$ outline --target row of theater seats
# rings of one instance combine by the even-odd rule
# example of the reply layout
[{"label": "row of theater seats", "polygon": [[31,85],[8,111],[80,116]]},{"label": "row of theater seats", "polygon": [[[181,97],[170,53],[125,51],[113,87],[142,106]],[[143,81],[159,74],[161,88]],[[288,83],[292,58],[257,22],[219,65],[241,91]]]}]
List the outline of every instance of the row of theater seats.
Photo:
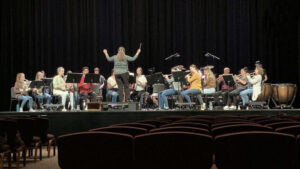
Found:
[{"label": "row of theater seats", "polygon": [[23,166],[26,166],[26,159],[29,157],[33,157],[35,162],[37,159],[38,149],[39,151],[39,159],[42,160],[42,147],[47,145],[48,157],[50,157],[50,150],[53,145],[53,155],[55,155],[55,139],[54,135],[48,133],[49,122],[47,118],[38,117],[22,116],[2,116],[0,119],[0,152],[1,156],[0,163],[0,169],[3,167],[4,160],[8,162],[8,168],[10,169],[12,166],[12,162],[14,162],[17,169],[20,167],[21,157],[23,160]]},{"label": "row of theater seats", "polygon": [[60,136],[57,142],[58,148],[59,166],[63,169],[96,169],[98,168],[109,169],[204,169],[216,168],[223,169],[295,169],[300,167],[300,140],[298,135],[300,134],[300,117],[294,116],[247,116],[243,117],[235,116],[206,116],[205,115],[188,117],[178,116],[173,116],[150,120],[119,124],[106,127],[92,129],[88,131]]}]

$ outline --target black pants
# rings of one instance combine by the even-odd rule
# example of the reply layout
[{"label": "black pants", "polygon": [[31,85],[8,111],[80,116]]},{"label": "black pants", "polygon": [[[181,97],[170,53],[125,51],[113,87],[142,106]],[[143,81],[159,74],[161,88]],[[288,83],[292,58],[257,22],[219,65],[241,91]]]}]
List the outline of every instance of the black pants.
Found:
[{"label": "black pants", "polygon": [[96,93],[92,92],[90,93],[80,93],[80,97],[81,103],[84,99],[86,101],[88,98],[92,101],[90,102],[95,102],[96,101],[96,97],[97,97]]},{"label": "black pants", "polygon": [[124,90],[125,92],[125,102],[127,102],[128,101],[130,97],[129,86],[129,73],[127,72],[128,73],[119,74],[115,75],[117,84],[118,85],[119,101],[122,102],[123,102],[124,94]]},{"label": "black pants", "polygon": [[230,105],[232,101],[232,99],[235,106],[237,105],[237,97],[240,93],[242,91],[246,89],[243,88],[238,88],[228,93],[227,106],[231,106]]},{"label": "black pants", "polygon": [[228,97],[229,93],[233,90],[222,90],[222,93],[221,93],[223,100],[223,105],[226,105],[228,101]]}]

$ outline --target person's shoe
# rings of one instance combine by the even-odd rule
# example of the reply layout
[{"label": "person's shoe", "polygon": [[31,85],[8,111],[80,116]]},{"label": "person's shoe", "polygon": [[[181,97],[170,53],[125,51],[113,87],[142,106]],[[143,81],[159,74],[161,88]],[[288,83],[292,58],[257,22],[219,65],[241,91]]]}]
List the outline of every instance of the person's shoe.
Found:
[{"label": "person's shoe", "polygon": [[236,110],[236,106],[233,105],[228,108],[231,110]]},{"label": "person's shoe", "polygon": [[223,110],[229,110],[229,106],[224,106]]},{"label": "person's shoe", "polygon": [[62,109],[62,112],[66,112],[67,111],[64,107],[64,109]]},{"label": "person's shoe", "polygon": [[29,111],[30,112],[35,112],[35,110],[31,108]]},{"label": "person's shoe", "polygon": [[23,112],[23,108],[21,108],[20,107],[19,112]]},{"label": "person's shoe", "polygon": [[164,110],[170,110],[170,108],[169,107],[165,107]]},{"label": "person's shoe", "polygon": [[42,105],[40,105],[40,109],[44,109],[44,106]]}]

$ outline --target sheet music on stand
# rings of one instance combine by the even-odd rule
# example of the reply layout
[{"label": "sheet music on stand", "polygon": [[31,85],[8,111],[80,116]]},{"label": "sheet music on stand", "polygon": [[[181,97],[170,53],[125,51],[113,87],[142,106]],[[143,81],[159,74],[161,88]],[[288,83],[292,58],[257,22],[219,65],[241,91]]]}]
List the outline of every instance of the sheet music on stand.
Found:
[{"label": "sheet music on stand", "polygon": [[226,85],[230,86],[234,86],[236,84],[236,80],[235,82],[233,75],[231,74],[224,75],[226,74],[222,75],[225,83],[226,83]]},{"label": "sheet music on stand", "polygon": [[85,76],[84,83],[99,83],[100,78],[100,74],[86,74]]},{"label": "sheet music on stand", "polygon": [[66,83],[80,83],[81,77],[82,77],[82,73],[71,73],[67,75]]}]

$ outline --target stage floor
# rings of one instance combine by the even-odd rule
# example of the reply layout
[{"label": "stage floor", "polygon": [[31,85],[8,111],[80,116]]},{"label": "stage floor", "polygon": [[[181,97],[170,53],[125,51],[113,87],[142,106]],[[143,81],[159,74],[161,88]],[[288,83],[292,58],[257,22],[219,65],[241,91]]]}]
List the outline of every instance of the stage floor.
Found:
[{"label": "stage floor", "polygon": [[238,116],[249,115],[264,115],[268,116],[279,115],[300,115],[300,109],[293,109],[285,110],[271,109],[269,110],[237,110],[233,111],[215,110],[210,111],[176,110],[166,110],[128,111],[124,110],[102,111],[80,111],[58,112],[21,112],[0,112],[0,117],[3,116],[46,116],[49,120],[49,133],[55,134],[57,136],[64,134],[75,132],[85,131],[93,128],[102,127],[114,124],[137,121],[142,120],[154,119],[159,117],[175,115],[191,116],[194,115],[210,115],[214,116],[223,115],[234,115]]}]

